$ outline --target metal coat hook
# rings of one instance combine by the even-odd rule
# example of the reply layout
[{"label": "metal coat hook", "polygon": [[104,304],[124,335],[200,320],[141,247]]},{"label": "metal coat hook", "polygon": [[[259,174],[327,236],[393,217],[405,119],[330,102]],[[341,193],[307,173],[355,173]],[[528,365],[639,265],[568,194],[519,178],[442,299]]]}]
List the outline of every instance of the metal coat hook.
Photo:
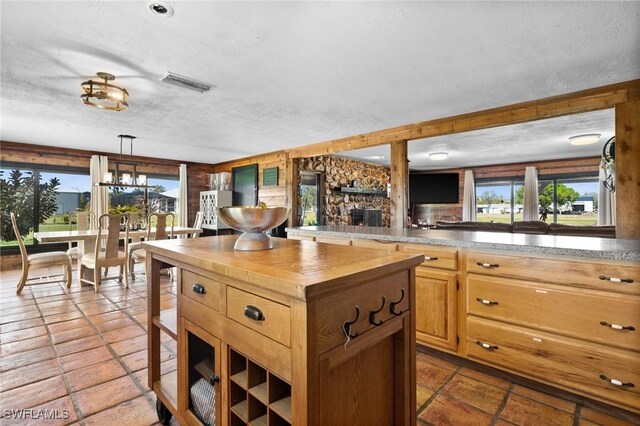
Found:
[{"label": "metal coat hook", "polygon": [[356,333],[352,335],[351,333],[351,329],[352,325],[358,321],[360,313],[360,309],[358,305],[355,306],[356,315],[354,320],[352,321],[346,321],[343,325],[343,329],[344,333],[347,338],[347,344],[350,339],[356,338],[358,335],[357,331]]},{"label": "metal coat hook", "polygon": [[394,316],[398,316],[407,311],[405,310],[401,310],[400,312],[396,312],[394,307],[403,301],[405,294],[405,290],[403,287],[401,290],[401,297],[398,301],[392,302],[390,304],[390,308],[389,306],[390,313],[394,315]]},{"label": "metal coat hook", "polygon": [[375,315],[383,310],[384,306],[385,306],[386,302],[385,296],[382,296],[382,303],[379,309],[371,311],[369,315],[369,321],[372,325],[377,326],[379,326],[383,324],[384,320],[376,321],[375,319]]}]

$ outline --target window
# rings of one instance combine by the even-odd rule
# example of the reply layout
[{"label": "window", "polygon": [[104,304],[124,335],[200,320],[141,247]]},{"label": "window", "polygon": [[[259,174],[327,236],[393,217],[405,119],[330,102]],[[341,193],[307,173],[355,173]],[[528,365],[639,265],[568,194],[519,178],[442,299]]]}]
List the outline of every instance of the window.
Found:
[{"label": "window", "polygon": [[70,226],[69,221],[69,213],[88,209],[88,205],[90,198],[90,179],[87,170],[53,170],[11,165],[3,164],[0,174],[1,193],[0,198],[0,209],[2,213],[2,221],[0,233],[0,246],[16,248],[17,244],[10,220],[10,213],[14,212],[17,217],[18,226],[26,245],[34,245],[33,233],[39,231],[45,231],[68,230]]},{"label": "window", "polygon": [[[540,220],[544,220],[548,223],[559,223],[577,225],[597,225],[597,207],[598,181],[597,176],[568,176],[541,177],[538,183]],[[477,220],[483,222],[500,222],[511,223],[518,220],[522,220],[522,215],[524,192],[524,182],[520,179],[506,179],[498,181],[479,181],[476,186]]]},{"label": "window", "polygon": [[146,197],[144,188],[115,187],[109,187],[110,211],[116,213],[136,212],[142,217],[153,212],[170,212],[174,214],[176,225],[178,221],[179,177],[170,176],[157,176],[147,176],[147,183],[148,187]]}]

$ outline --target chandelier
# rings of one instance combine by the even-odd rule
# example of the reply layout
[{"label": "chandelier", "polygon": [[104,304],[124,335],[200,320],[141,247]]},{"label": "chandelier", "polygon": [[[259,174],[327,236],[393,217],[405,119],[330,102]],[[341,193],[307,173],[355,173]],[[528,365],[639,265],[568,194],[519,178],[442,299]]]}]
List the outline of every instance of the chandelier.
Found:
[{"label": "chandelier", "polygon": [[[113,172],[107,172],[104,174],[102,182],[97,183],[98,186],[134,187],[139,188],[148,188],[146,175],[140,174],[137,173],[137,163],[133,161],[133,156],[132,152],[133,146],[133,140],[137,137],[130,135],[121,134],[117,136],[120,138],[120,155],[119,160],[114,161],[115,169]],[[129,139],[130,145],[130,153],[129,160],[123,160],[123,139]],[[123,165],[128,170],[122,170]]]},{"label": "chandelier", "polygon": [[128,109],[127,99],[129,95],[127,89],[108,83],[116,78],[113,75],[105,72],[98,72],[97,77],[105,81],[88,80],[80,84],[84,92],[81,96],[82,101],[87,105],[107,110],[120,111]]}]

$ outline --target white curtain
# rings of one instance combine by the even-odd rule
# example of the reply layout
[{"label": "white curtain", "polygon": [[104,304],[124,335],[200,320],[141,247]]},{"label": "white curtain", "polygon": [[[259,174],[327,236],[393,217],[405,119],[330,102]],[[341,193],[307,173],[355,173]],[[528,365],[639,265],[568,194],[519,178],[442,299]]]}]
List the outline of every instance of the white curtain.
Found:
[{"label": "white curtain", "polygon": [[468,169],[465,173],[464,181],[463,198],[463,206],[462,221],[476,221],[477,213],[476,205],[475,186],[473,171]]},{"label": "white curtain", "polygon": [[179,216],[178,224],[179,226],[188,227],[188,194],[187,171],[187,165],[182,163],[179,167],[179,174],[180,184],[179,188],[178,209],[178,218]]},{"label": "white curtain", "polygon": [[96,220],[91,223],[92,229],[97,229],[97,221],[101,214],[108,213],[109,207],[108,186],[98,186],[94,184],[102,181],[105,173],[108,171],[108,157],[93,155],[90,161],[91,194],[91,211],[96,219]]},{"label": "white curtain", "polygon": [[598,216],[597,225],[615,225],[615,192],[612,192],[602,184],[605,180],[605,171],[601,165],[599,173],[598,209]]},{"label": "white curtain", "polygon": [[526,167],[525,172],[524,194],[523,213],[523,221],[537,220],[539,219],[538,210],[539,212],[538,203],[538,182],[537,169],[534,167]]}]

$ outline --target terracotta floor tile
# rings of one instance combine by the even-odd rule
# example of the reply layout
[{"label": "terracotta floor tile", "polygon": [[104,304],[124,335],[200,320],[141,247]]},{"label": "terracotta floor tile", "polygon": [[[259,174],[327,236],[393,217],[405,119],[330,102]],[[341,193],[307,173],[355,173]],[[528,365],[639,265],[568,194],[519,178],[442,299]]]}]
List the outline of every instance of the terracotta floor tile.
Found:
[{"label": "terracotta floor tile", "polygon": [[516,385],[513,389],[513,393],[517,394],[553,407],[567,412],[573,414],[576,408],[576,404],[569,401],[552,396],[520,385]]},{"label": "terracotta floor tile", "polygon": [[416,360],[419,360],[423,362],[431,364],[446,370],[455,371],[460,367],[458,365],[446,360],[433,356],[429,354],[418,352],[416,356]]},{"label": "terracotta floor tile", "polygon": [[23,313],[34,313],[32,312],[38,313],[38,307],[34,304],[29,305],[25,305],[13,307],[3,307],[0,312],[2,312],[2,316],[6,316]]},{"label": "terracotta floor tile", "polygon": [[515,424],[502,419],[498,419],[495,424],[495,426],[511,426],[515,425]]},{"label": "terracotta floor tile", "polygon": [[147,312],[146,304],[145,306],[143,306],[128,308],[123,309],[122,313],[123,312],[132,317]]},{"label": "terracotta floor tile", "polygon": [[581,407],[580,418],[600,425],[607,426],[629,426],[633,424],[640,424],[640,414],[636,422],[631,423],[596,410],[586,407]]},{"label": "terracotta floor tile", "polygon": [[433,365],[430,361],[421,358],[416,360],[416,378],[417,384],[425,386],[433,390],[438,390],[454,373],[453,371],[439,367]]},{"label": "terracotta floor tile", "polygon": [[30,408],[67,395],[67,391],[61,376],[56,376],[45,380],[20,387],[0,393],[0,412],[4,412],[5,409],[13,409]]},{"label": "terracotta floor tile", "polygon": [[99,363],[113,358],[113,355],[106,346],[99,346],[99,347],[82,352],[78,352],[59,358],[61,364],[65,372],[69,372],[81,368]]},{"label": "terracotta floor tile", "polygon": [[161,375],[163,375],[173,371],[177,370],[177,357],[173,357],[173,358],[167,360],[163,362],[161,362]]},{"label": "terracotta floor tile", "polygon": [[543,424],[549,426],[556,425],[560,426],[562,425],[571,426],[573,423],[573,415],[568,413],[523,397],[512,393],[509,397],[506,405],[500,414],[500,418],[524,426],[531,426]]},{"label": "terracotta floor tile", "polygon": [[91,336],[96,335],[96,331],[93,326],[88,326],[84,327],[76,328],[70,330],[60,331],[61,332],[52,333],[52,338],[55,344],[59,344],[70,341],[75,340],[82,338]]},{"label": "terracotta floor tile", "polygon": [[423,386],[419,385],[417,385],[416,394],[416,398],[417,405],[418,410],[434,393],[433,391]]},{"label": "terracotta floor tile", "polygon": [[158,417],[155,413],[155,405],[144,395],[132,400],[123,402],[114,407],[100,412],[85,419],[85,426],[102,426],[107,424],[111,424],[113,419],[118,419],[120,425],[151,425],[158,421]]},{"label": "terracotta floor tile", "polygon": [[90,326],[90,322],[84,318],[79,318],[71,320],[48,325],[47,327],[51,333],[56,333],[70,330],[83,327]]},{"label": "terracotta floor tile", "polygon": [[139,396],[142,392],[130,377],[125,376],[120,378],[83,390],[75,394],[79,409],[84,417],[85,417]]},{"label": "terracotta floor tile", "polygon": [[117,356],[122,356],[148,348],[147,347],[147,335],[146,334],[129,339],[117,342],[110,345],[113,350],[119,355]]},{"label": "terracotta floor tile", "polygon": [[467,368],[462,368],[458,373],[465,376],[484,382],[500,389],[507,390],[511,387],[511,383],[507,381],[497,377],[493,376],[474,370]]},{"label": "terracotta floor tile", "polygon": [[38,318],[33,318],[25,320],[18,321],[1,325],[0,327],[3,333],[7,333],[11,332],[44,325],[44,320],[40,317]]},{"label": "terracotta floor tile", "polygon": [[57,314],[43,317],[46,324],[52,324],[64,321],[75,319],[82,317],[82,313],[76,309],[74,311]]},{"label": "terracotta floor tile", "polygon": [[68,396],[60,398],[32,408],[37,412],[40,410],[47,410],[47,413],[55,413],[55,418],[48,418],[46,421],[42,419],[34,419],[25,423],[20,423],[24,425],[42,426],[44,423],[47,426],[61,426],[71,424],[77,421],[77,415],[73,406],[72,399]]},{"label": "terracotta floor tile", "polygon": [[482,410],[492,415],[495,414],[505,397],[506,391],[497,388],[474,379],[460,375],[456,375],[444,388],[442,392],[466,403]]},{"label": "terracotta floor tile", "polygon": [[24,293],[19,296],[16,296],[13,288],[10,293],[6,295],[0,296],[0,309],[24,306],[35,306],[35,300],[31,296],[27,297]]},{"label": "terracotta floor tile", "polygon": [[85,315],[87,316],[91,316],[110,312],[117,311],[118,309],[115,305],[109,304],[110,305],[106,305],[91,307],[86,308],[82,310]]},{"label": "terracotta floor tile", "polygon": [[151,390],[148,386],[148,369],[144,368],[136,372],[131,375],[137,382],[140,385],[146,390]]},{"label": "terracotta floor tile", "polygon": [[45,360],[55,358],[55,353],[52,346],[47,346],[28,351],[0,357],[0,372],[2,372],[32,364]]},{"label": "terracotta floor tile", "polygon": [[40,317],[40,313],[37,311],[29,311],[31,312],[16,313],[3,316],[0,316],[0,324],[4,325],[4,324],[21,321]]},{"label": "terracotta floor tile", "polygon": [[97,347],[102,346],[104,343],[102,339],[99,336],[95,335],[63,343],[56,345],[57,350],[59,356],[62,356],[74,353],[83,351]]},{"label": "terracotta floor tile", "polygon": [[147,301],[145,299],[139,298],[135,298],[137,299],[133,299],[119,302],[116,303],[119,309],[123,309],[127,308],[138,307],[142,306],[146,308]]},{"label": "terracotta floor tile", "polygon": [[125,356],[121,358],[128,368],[133,372],[140,370],[147,367],[147,350],[145,349]]},{"label": "terracotta floor tile", "polygon": [[44,335],[47,335],[47,331],[46,327],[42,326],[33,327],[22,330],[18,330],[6,333],[0,334],[0,341],[3,345],[9,343],[32,338]]},{"label": "terracotta floor tile", "polygon": [[492,416],[445,395],[438,395],[419,415],[419,419],[426,421],[435,425],[473,426],[490,425]]},{"label": "terracotta floor tile", "polygon": [[132,338],[146,334],[144,330],[140,326],[136,324],[123,328],[106,332],[103,333],[103,336],[108,343],[113,343]]},{"label": "terracotta floor tile", "polygon": [[2,356],[5,356],[18,353],[23,352],[42,347],[49,346],[51,343],[48,335],[41,336],[35,337],[29,339],[5,344],[4,342],[2,345]]},{"label": "terracotta floor tile", "polygon": [[0,379],[0,389],[2,392],[55,376],[59,374],[58,362],[54,359],[49,359],[22,367],[13,369],[2,373]]},{"label": "terracotta floor tile", "polygon": [[118,361],[114,359],[98,364],[79,369],[66,373],[66,376],[73,393],[89,387],[104,383],[127,374]]},{"label": "terracotta floor tile", "polygon": [[74,312],[78,309],[69,301],[68,304],[63,306],[54,306],[47,308],[40,307],[43,316],[47,317],[48,316],[56,315],[60,314]]}]

